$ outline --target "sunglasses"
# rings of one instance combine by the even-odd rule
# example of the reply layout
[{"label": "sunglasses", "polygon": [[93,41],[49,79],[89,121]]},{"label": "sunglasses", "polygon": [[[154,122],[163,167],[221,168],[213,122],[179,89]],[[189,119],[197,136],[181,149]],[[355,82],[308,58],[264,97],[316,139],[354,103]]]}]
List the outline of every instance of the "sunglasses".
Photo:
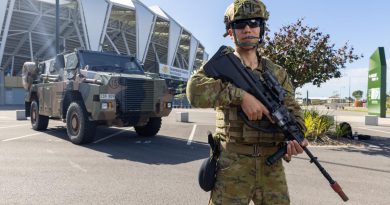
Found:
[{"label": "sunglasses", "polygon": [[251,28],[255,28],[260,27],[263,22],[262,19],[246,19],[244,20],[238,20],[234,22],[232,22],[232,28],[235,29],[244,29],[247,25]]}]

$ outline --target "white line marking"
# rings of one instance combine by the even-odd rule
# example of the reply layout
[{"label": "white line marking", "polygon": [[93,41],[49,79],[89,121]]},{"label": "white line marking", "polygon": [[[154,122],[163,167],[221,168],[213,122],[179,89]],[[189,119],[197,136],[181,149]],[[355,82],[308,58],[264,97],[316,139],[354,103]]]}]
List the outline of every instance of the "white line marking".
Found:
[{"label": "white line marking", "polygon": [[126,131],[133,130],[133,127],[129,128],[128,128],[117,132],[101,139],[95,141],[92,143],[96,143],[95,144],[108,139],[112,137],[117,135]]},{"label": "white line marking", "polygon": [[53,132],[53,130],[47,130],[49,131],[35,133],[33,134],[26,135],[18,137],[7,139],[1,140],[4,142],[11,141],[24,138],[37,135],[42,134],[47,134]]},{"label": "white line marking", "polygon": [[51,154],[54,154],[56,152],[52,151],[54,150],[46,149],[47,152]]},{"label": "white line marking", "polygon": [[12,125],[14,126],[0,127],[0,129],[12,128],[15,127],[27,126],[25,125]]},{"label": "white line marking", "polygon": [[195,132],[197,125],[198,124],[194,124],[193,128],[189,137],[188,142],[187,140],[187,145],[191,145]]},{"label": "white line marking", "polygon": [[22,136],[8,139],[2,140],[4,142],[11,141],[19,139],[28,137],[38,135],[44,133],[42,132],[38,132],[40,133],[36,133]]},{"label": "white line marking", "polygon": [[379,130],[371,129],[362,127],[358,127],[358,129],[368,130],[371,131],[380,132],[388,134],[390,134],[390,132]]},{"label": "white line marking", "polygon": [[71,166],[84,172],[87,172],[87,170],[82,168],[80,165],[70,160],[67,161],[69,162]]}]

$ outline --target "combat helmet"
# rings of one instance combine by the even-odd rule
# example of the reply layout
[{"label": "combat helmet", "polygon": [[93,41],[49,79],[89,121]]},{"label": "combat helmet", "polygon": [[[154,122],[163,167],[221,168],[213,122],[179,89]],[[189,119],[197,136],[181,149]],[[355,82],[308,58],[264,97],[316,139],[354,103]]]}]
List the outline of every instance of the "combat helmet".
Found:
[{"label": "combat helmet", "polygon": [[252,46],[256,46],[262,42],[264,34],[265,28],[265,21],[267,21],[269,16],[269,14],[264,3],[260,0],[234,0],[234,2],[228,6],[228,7],[225,12],[224,17],[224,21],[226,28],[226,32],[224,35],[225,38],[228,34],[228,30],[235,21],[243,20],[248,19],[261,19],[261,23],[260,28],[261,30],[258,44]]}]

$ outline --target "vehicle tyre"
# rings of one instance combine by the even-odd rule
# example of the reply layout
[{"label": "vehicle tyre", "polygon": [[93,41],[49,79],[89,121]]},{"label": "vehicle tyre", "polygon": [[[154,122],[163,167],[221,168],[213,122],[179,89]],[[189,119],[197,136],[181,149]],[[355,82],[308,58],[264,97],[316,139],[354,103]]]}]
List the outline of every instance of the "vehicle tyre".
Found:
[{"label": "vehicle tyre", "polygon": [[30,111],[30,117],[32,128],[37,131],[46,130],[48,126],[49,118],[48,116],[40,115],[39,112],[39,106],[38,101],[34,100],[33,100],[31,104]]},{"label": "vehicle tyre", "polygon": [[161,127],[162,122],[161,117],[152,117],[154,118],[150,118],[148,122],[145,126],[136,126],[134,127],[137,134],[144,137],[152,137],[156,135],[160,129]]},{"label": "vehicle tyre", "polygon": [[69,105],[66,116],[67,133],[69,138],[72,143],[77,144],[83,144],[92,142],[94,140],[96,124],[88,119],[88,114],[85,108],[81,102],[73,102]]}]

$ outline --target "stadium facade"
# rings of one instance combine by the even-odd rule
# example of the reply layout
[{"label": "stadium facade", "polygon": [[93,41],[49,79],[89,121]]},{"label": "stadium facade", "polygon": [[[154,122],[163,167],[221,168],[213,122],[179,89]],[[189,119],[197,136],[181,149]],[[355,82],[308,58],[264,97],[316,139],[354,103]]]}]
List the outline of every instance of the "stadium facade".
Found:
[{"label": "stadium facade", "polygon": [[[185,82],[193,71],[201,65],[208,57],[204,47],[192,34],[162,9],[158,6],[147,7],[141,1],[135,0],[60,0],[60,13],[59,36],[60,52],[69,52],[75,49],[85,49],[99,51],[106,51],[136,56],[144,65],[146,71],[156,73],[172,82]],[[54,57],[56,53],[56,38],[55,0],[0,0],[0,66],[6,76],[20,76],[22,66],[25,61],[31,61],[44,60]],[[8,91],[3,89],[3,95]]]}]

